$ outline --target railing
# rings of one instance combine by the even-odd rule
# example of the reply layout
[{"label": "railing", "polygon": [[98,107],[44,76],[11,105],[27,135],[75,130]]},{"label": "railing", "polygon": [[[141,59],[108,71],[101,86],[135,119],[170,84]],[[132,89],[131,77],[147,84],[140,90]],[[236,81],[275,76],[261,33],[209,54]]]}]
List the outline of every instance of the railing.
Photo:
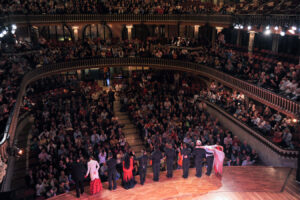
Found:
[{"label": "railing", "polygon": [[[290,116],[294,116],[295,113],[299,113],[300,109],[300,105],[297,103],[277,95],[267,90],[234,77],[203,65],[183,61],[154,58],[109,58],[105,59],[101,58],[94,58],[92,59],[86,59],[54,64],[35,69],[25,75],[22,81],[16,102],[9,130],[10,138],[10,145],[12,145],[14,140],[14,134],[17,126],[18,118],[23,96],[25,93],[27,85],[43,77],[62,72],[89,68],[102,67],[108,67],[143,66],[155,67],[162,69],[169,69],[192,72],[192,73],[199,74],[218,81],[225,85],[242,92],[249,97],[261,102]],[[270,148],[275,148],[283,156],[290,157],[290,151],[285,150],[280,148],[273,144]]]},{"label": "railing", "polygon": [[45,23],[49,24],[54,23],[69,23],[92,22],[130,22],[132,23],[137,22],[141,23],[146,22],[175,22],[204,24],[207,23],[211,24],[230,25],[233,23],[249,24],[272,25],[283,26],[287,24],[300,25],[300,15],[279,15],[273,14],[269,15],[249,14],[226,15],[214,14],[159,14],[149,15],[121,14],[42,14],[40,15],[12,15],[0,17],[0,21],[5,25],[13,23],[20,24],[32,24]]},{"label": "railing", "polygon": [[206,100],[201,99],[207,104],[212,107],[216,110],[221,113],[232,121],[240,127],[245,130],[255,138],[262,142],[265,145],[269,147],[275,152],[280,155],[284,155],[286,154],[290,155],[287,157],[296,159],[299,152],[296,150],[284,150],[284,153],[281,148],[273,143],[262,135],[247,125],[243,123],[239,120],[237,118],[233,117],[231,113],[229,113],[221,107]]},{"label": "railing", "polygon": [[233,20],[231,15],[217,15],[195,14],[189,14],[177,15],[173,14],[163,15],[158,14],[150,15],[118,14],[105,15],[99,14],[67,14],[63,15],[53,14],[44,14],[42,15],[11,15],[0,18],[5,24],[15,23],[16,24],[25,24],[32,23],[30,24],[45,23],[49,24],[54,23],[65,23],[96,22],[131,22],[131,23],[136,22],[193,22],[198,24],[205,23],[217,23],[227,25],[231,25]]}]

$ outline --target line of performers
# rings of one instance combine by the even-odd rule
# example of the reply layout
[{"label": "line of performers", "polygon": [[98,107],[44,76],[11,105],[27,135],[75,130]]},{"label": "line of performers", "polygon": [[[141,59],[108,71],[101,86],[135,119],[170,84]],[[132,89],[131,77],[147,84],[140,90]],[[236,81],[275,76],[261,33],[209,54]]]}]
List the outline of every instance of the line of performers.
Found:
[{"label": "line of performers", "polygon": [[[178,155],[178,165],[183,169],[183,178],[188,178],[190,165],[190,161],[191,157],[195,157],[196,176],[200,178],[202,174],[203,161],[206,157],[207,167],[206,175],[210,177],[213,167],[216,175],[220,176],[222,175],[223,163],[225,156],[223,152],[223,147],[218,145],[206,146],[202,146],[201,141],[197,139],[196,145],[192,151],[185,143]],[[153,181],[159,181],[161,159],[165,158],[159,148],[155,148],[150,157],[148,156],[146,151],[142,150],[141,156],[137,157],[133,151],[132,155],[126,154],[122,162],[123,173],[122,176],[122,184],[125,189],[133,188],[136,183],[133,175],[134,163],[134,159],[140,163],[138,169],[140,177],[140,184],[144,185],[146,178],[147,167],[149,159],[153,170]],[[91,157],[90,158],[88,164],[88,170],[86,171],[83,165],[78,157],[76,162],[72,164],[72,176],[75,181],[76,191],[77,198],[84,192],[83,183],[84,179],[89,175],[91,180],[90,185],[90,194],[95,194],[102,190],[102,184],[98,172],[100,167],[98,162]],[[106,161],[109,187],[110,190],[115,190],[117,187],[116,181],[117,177],[117,161],[110,152]],[[173,165],[176,158],[176,152],[169,143],[164,149],[167,169],[167,177],[172,179],[173,173]]]}]

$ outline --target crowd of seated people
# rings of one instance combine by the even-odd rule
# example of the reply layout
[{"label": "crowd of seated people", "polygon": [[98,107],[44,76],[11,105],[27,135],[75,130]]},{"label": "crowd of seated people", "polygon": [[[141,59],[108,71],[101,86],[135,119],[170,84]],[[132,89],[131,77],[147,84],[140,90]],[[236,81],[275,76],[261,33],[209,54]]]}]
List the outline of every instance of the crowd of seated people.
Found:
[{"label": "crowd of seated people", "polygon": [[28,173],[26,180],[28,187],[34,188],[36,192],[36,196],[40,198],[46,197],[47,198],[63,193],[68,192],[74,185],[74,181],[71,176],[70,165],[77,156],[86,164],[90,155],[91,155],[99,161],[101,178],[105,180],[106,174],[106,166],[105,164],[107,156],[110,152],[117,156],[118,169],[121,169],[121,159],[123,154],[129,151],[129,146],[122,131],[122,125],[118,123],[118,119],[114,116],[113,111],[109,97],[109,93],[98,86],[98,82],[81,82],[74,78],[66,78],[58,76],[38,81],[30,86],[30,92],[27,92],[27,96],[32,99],[35,103],[31,110],[35,119],[32,128],[31,134],[32,134],[30,149],[30,154],[35,156],[37,162]]},{"label": "crowd of seated people", "polygon": [[[2,82],[0,96],[1,130],[4,130],[10,111],[14,103],[22,76],[27,72],[35,68],[50,64],[78,59],[97,57],[101,58],[126,57],[151,57],[178,60],[183,60],[200,63],[223,71],[230,74],[251,82],[265,88],[272,90],[296,101],[300,100],[300,86],[299,81],[300,73],[300,69],[292,64],[282,64],[282,62],[273,63],[267,60],[262,62],[258,59],[245,56],[245,54],[235,51],[230,48],[217,46],[212,49],[202,45],[193,50],[177,47],[195,47],[200,41],[192,39],[190,43],[186,38],[171,38],[162,40],[150,39],[142,42],[138,40],[122,41],[114,43],[97,39],[93,40],[88,39],[76,42],[68,41],[64,42],[40,40],[39,47],[39,51],[33,54],[9,55],[5,55],[1,57],[1,69],[0,74]],[[20,41],[16,47],[16,49],[20,48],[30,50],[32,45],[28,43]]]},{"label": "crowd of seated people", "polygon": [[[192,82],[194,82],[193,78],[183,76],[169,71],[165,73],[160,72],[154,73],[137,73],[133,78],[132,84],[121,89],[120,96],[124,111],[128,111],[129,115],[138,128],[141,136],[150,151],[153,151],[155,146],[159,146],[163,152],[166,143],[172,144],[173,148],[179,152],[182,147],[183,143],[187,144],[191,148],[195,146],[197,140],[200,139],[204,145],[212,145],[217,144],[223,146],[227,158],[225,163],[229,165],[253,165],[258,159],[257,153],[249,145],[246,141],[242,142],[228,130],[222,127],[217,119],[213,118],[206,110],[205,103],[194,99],[194,95],[199,93],[200,87],[191,89]],[[161,167],[164,168],[163,161]]]},{"label": "crowd of seated people", "polygon": [[[114,0],[110,1],[106,0],[97,1],[87,0],[69,0],[65,1],[59,0],[53,0],[49,1],[43,0],[39,1],[35,0],[31,1],[21,0],[1,0],[1,15],[14,14],[80,14],[223,14],[246,13],[250,13],[257,9],[260,11],[264,11],[273,7],[278,4],[272,4],[270,0],[268,4],[264,0],[258,1],[234,2],[228,2],[218,5],[208,2],[202,2],[199,0],[146,0],[138,0],[134,1],[130,0],[120,0],[122,1]],[[285,7],[285,11],[293,5],[295,6],[300,5],[294,2],[290,3],[285,3],[281,8]]]},{"label": "crowd of seated people", "polygon": [[268,106],[260,105],[254,101],[250,101],[246,98],[244,94],[224,88],[224,86],[216,84],[215,82],[212,82],[209,88],[200,92],[200,96],[205,99],[220,106],[242,122],[255,129],[276,144],[288,149],[293,149],[299,144],[298,140],[300,135],[296,133],[299,129],[299,125],[295,122],[292,121],[293,119],[279,112],[269,108]]}]

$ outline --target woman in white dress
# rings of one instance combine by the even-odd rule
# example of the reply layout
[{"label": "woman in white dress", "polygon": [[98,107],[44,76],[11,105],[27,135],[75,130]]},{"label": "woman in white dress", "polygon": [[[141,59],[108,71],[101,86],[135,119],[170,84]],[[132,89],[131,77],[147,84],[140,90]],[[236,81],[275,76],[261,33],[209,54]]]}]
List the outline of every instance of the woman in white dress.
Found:
[{"label": "woman in white dress", "polygon": [[97,193],[102,190],[102,185],[101,180],[100,180],[98,171],[100,167],[98,162],[95,159],[94,161],[92,156],[90,156],[89,161],[87,164],[88,168],[88,170],[86,174],[85,179],[89,174],[90,176],[91,181],[90,184],[90,192],[92,195]]}]

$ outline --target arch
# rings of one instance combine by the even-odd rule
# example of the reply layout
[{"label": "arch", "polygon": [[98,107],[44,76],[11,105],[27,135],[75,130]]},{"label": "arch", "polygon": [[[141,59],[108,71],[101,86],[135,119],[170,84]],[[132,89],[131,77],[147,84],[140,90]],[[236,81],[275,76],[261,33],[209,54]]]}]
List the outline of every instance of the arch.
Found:
[{"label": "arch", "polygon": [[112,31],[110,27],[106,24],[86,24],[88,25],[84,26],[82,33],[82,38],[83,40],[88,38],[90,39],[94,39],[99,38],[105,40],[111,40],[112,38]]}]

